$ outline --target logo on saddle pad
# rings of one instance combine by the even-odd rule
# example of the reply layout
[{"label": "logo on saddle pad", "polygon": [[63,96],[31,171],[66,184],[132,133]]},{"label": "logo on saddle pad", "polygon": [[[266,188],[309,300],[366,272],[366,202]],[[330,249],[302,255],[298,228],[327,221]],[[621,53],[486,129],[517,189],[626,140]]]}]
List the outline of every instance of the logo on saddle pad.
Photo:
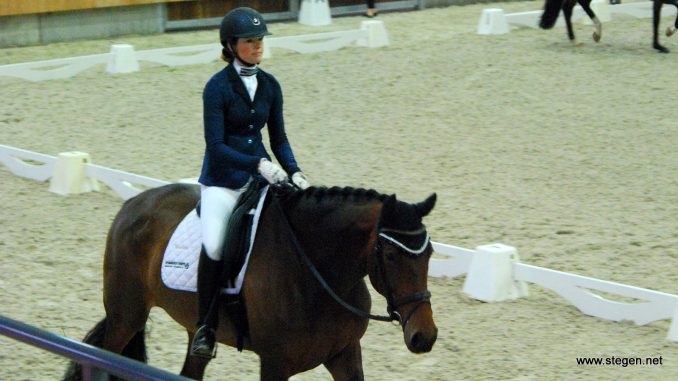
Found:
[{"label": "logo on saddle pad", "polygon": [[[202,235],[200,218],[194,208],[180,223],[172,235],[165,251],[161,268],[161,277],[165,286],[174,289],[193,292],[197,292],[197,275],[199,256],[202,245]],[[256,234],[262,207],[268,191],[268,186],[261,193],[255,209],[250,210],[249,214],[253,215],[248,246],[243,265],[235,279],[234,284],[221,291],[228,294],[238,294],[242,286]]]}]

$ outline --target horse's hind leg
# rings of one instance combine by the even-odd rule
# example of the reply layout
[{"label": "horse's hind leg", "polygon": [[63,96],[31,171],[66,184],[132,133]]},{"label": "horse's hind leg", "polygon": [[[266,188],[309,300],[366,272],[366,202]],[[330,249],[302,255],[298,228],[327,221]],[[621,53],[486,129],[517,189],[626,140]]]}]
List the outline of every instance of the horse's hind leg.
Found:
[{"label": "horse's hind leg", "polygon": [[599,42],[602,35],[602,25],[596,15],[590,7],[591,0],[577,0],[582,7],[585,12],[594,24],[595,29],[592,35],[592,37],[595,42]]},{"label": "horse's hind leg", "polygon": [[181,371],[181,375],[187,377],[197,380],[202,380],[204,376],[204,372],[210,360],[209,358],[205,358],[200,356],[191,356],[191,347],[193,340],[194,336],[193,332],[188,331],[188,345],[185,359],[183,367]]},{"label": "horse's hind leg", "polygon": [[357,341],[349,345],[336,355],[324,363],[324,365],[332,375],[334,381],[363,381],[364,379],[362,364],[361,349],[360,342]]},{"label": "horse's hind leg", "polygon": [[104,280],[104,304],[106,312],[106,332],[103,343],[103,348],[116,353],[122,353],[125,348],[132,338],[140,332],[144,331],[151,307],[146,297],[145,287],[142,281],[124,271],[112,270],[105,271]]}]

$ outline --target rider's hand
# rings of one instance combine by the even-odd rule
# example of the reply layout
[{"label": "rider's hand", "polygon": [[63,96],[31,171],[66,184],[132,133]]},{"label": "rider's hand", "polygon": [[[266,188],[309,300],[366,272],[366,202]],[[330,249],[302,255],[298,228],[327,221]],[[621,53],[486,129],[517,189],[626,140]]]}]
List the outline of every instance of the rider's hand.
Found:
[{"label": "rider's hand", "polygon": [[304,189],[308,188],[310,185],[305,175],[300,170],[292,175],[292,182],[299,188],[303,190]]},{"label": "rider's hand", "polygon": [[288,181],[288,176],[286,172],[278,165],[264,158],[259,163],[258,168],[258,172],[265,178],[267,182],[271,184],[275,184],[282,183]]}]

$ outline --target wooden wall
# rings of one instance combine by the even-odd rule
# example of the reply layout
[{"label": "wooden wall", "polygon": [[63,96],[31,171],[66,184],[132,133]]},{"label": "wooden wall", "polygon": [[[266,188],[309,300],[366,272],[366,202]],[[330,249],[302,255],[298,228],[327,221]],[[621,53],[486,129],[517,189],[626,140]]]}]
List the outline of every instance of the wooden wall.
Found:
[{"label": "wooden wall", "polygon": [[234,8],[244,6],[253,8],[262,13],[285,12],[290,11],[290,4],[289,0],[197,0],[192,2],[167,4],[167,19],[170,21],[211,18],[223,17],[225,13]]},{"label": "wooden wall", "polygon": [[[197,0],[192,2],[167,4],[168,21],[213,18],[223,17],[226,12],[231,9],[242,6],[252,7],[262,13],[286,12],[290,11],[290,0]],[[330,6],[334,7],[354,5],[366,5],[366,0],[329,0]],[[382,2],[388,2],[377,0],[377,3]],[[299,5],[303,0],[298,0]]]},{"label": "wooden wall", "polygon": [[197,0],[0,0],[0,16],[7,16],[44,13],[66,11],[101,8],[120,6],[125,6],[149,4],[177,2],[189,2]]}]

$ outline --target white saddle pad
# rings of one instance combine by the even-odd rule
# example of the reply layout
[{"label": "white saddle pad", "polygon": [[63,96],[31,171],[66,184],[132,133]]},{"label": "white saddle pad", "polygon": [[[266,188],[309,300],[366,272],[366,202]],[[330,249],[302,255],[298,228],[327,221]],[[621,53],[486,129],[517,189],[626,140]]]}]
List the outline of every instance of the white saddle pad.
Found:
[{"label": "white saddle pad", "polygon": [[[200,220],[194,208],[180,223],[170,239],[164,254],[161,270],[161,278],[166,286],[173,289],[195,292],[197,288],[197,275],[199,256],[202,244],[202,236]],[[267,185],[262,192],[256,208],[249,211],[254,217],[250,237],[250,242],[244,263],[233,285],[223,289],[222,293],[236,294],[240,292],[255,239],[261,211],[269,187]]]}]

